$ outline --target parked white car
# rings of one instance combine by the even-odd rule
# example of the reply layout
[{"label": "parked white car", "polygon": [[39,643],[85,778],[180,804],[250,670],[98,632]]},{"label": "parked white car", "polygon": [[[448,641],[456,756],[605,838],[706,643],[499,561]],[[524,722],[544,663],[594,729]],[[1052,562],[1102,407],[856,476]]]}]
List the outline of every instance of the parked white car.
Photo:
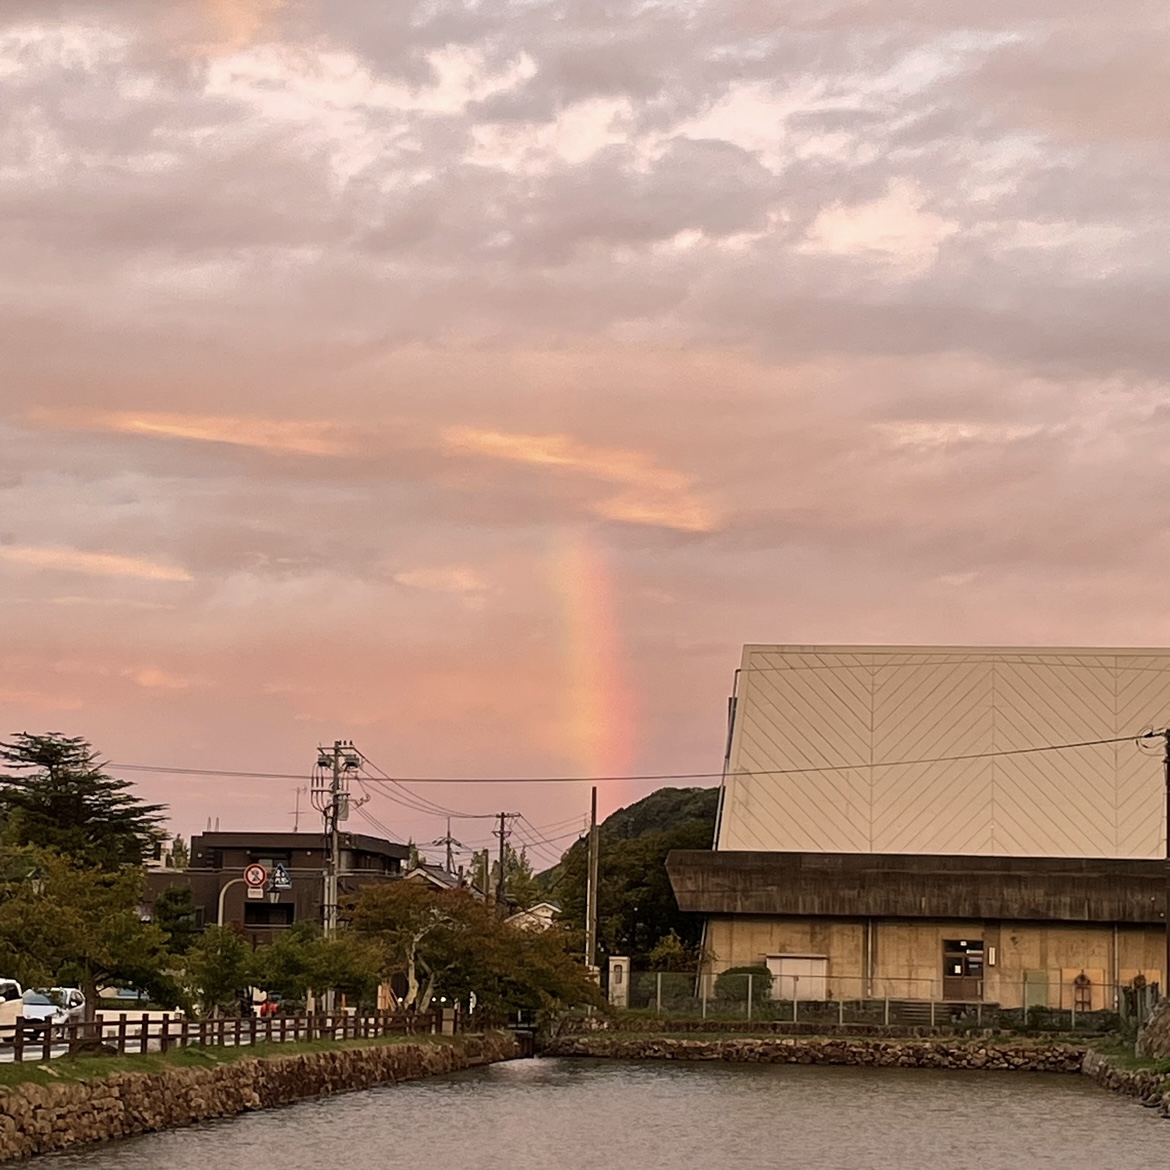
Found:
[{"label": "parked white car", "polygon": [[70,1017],[62,1007],[50,996],[42,992],[31,989],[23,993],[23,1017],[28,1023],[27,1034],[38,1039],[47,1028],[58,1028],[68,1023]]},{"label": "parked white car", "polygon": [[80,1021],[84,1018],[85,1006],[85,997],[80,989],[69,987],[53,987],[45,989],[37,989],[43,994],[51,998],[62,1010],[69,1021]]}]

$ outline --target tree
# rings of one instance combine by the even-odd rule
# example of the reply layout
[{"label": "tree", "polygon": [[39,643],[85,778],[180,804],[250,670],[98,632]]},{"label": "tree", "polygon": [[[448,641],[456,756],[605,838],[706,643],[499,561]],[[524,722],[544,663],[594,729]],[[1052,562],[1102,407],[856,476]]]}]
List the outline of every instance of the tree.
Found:
[{"label": "tree", "polygon": [[185,886],[169,886],[159,894],[153,906],[153,920],[167,937],[169,950],[176,955],[185,955],[197,937],[196,916],[196,906],[192,890]]},{"label": "tree", "polygon": [[205,1013],[212,1016],[237,1012],[241,999],[253,982],[253,954],[245,941],[231,926],[216,926],[206,928],[187,954],[186,972],[191,988]]},{"label": "tree", "polygon": [[420,884],[402,882],[364,888],[351,916],[354,929],[378,945],[386,973],[404,973],[408,987],[405,1005],[425,1012],[437,993],[465,1003],[473,995],[488,1012],[503,1013],[522,1008],[548,1008],[586,1004],[602,1005],[601,995],[579,959],[569,952],[567,935],[562,930],[530,931],[499,921],[491,907],[464,890],[435,891]]},{"label": "tree", "polygon": [[132,987],[170,1008],[183,1000],[179,987],[168,973],[169,959],[164,932],[156,925],[143,921],[140,909],[144,883],[143,871],[131,868],[115,871],[88,866],[52,853],[26,850],[19,854],[26,868],[26,877],[6,884],[0,907],[0,966],[27,985],[77,985],[86,995],[87,1012],[91,1019],[100,988],[111,984]]},{"label": "tree", "polygon": [[320,991],[332,990],[360,1004],[374,999],[381,975],[381,954],[373,942],[346,929],[330,938],[324,938],[316,924],[304,922],[285,930],[269,945],[256,951],[254,966],[254,984],[289,1000],[304,1001],[310,990]]},{"label": "tree", "polygon": [[93,747],[83,738],[51,733],[40,735],[19,732],[10,743],[0,744],[0,760],[9,770],[0,776],[0,816],[3,820],[5,840],[12,845],[52,849],[87,866],[108,869],[144,863],[164,836],[161,827],[166,807],[145,803],[132,794],[128,782],[106,775]]},{"label": "tree", "polygon": [[[718,794],[714,789],[661,789],[633,805],[613,813],[599,828],[598,942],[602,955],[625,954],[640,962],[646,961],[660,940],[674,932],[682,946],[696,954],[701,937],[702,917],[679,910],[665,866],[666,856],[673,849],[710,849]],[[547,891],[561,904],[565,921],[580,930],[584,927],[588,843],[582,839],[570,847],[557,867],[540,876]]]},{"label": "tree", "polygon": [[651,970],[657,972],[694,972],[700,964],[700,947],[686,945],[673,929],[659,940],[648,956]]},{"label": "tree", "polygon": [[437,978],[436,959],[439,936],[459,930],[459,911],[463,909],[463,900],[474,901],[470,894],[452,890],[460,899],[459,903],[432,891],[423,882],[402,881],[364,888],[356,901],[351,918],[353,929],[373,942],[379,949],[382,967],[387,974],[401,973],[407,982],[406,1007],[424,1011],[428,1009]]}]

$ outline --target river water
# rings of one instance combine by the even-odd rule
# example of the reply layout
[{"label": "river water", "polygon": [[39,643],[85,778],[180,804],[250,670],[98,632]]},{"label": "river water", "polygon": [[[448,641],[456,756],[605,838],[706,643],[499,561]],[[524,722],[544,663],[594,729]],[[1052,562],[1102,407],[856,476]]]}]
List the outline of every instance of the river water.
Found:
[{"label": "river water", "polygon": [[747,1170],[754,1167],[811,1170],[1134,1170],[1170,1166],[1170,1122],[1077,1076],[758,1065],[645,1063],[571,1059],[534,1059],[308,1102],[43,1159],[45,1170],[561,1170]]}]

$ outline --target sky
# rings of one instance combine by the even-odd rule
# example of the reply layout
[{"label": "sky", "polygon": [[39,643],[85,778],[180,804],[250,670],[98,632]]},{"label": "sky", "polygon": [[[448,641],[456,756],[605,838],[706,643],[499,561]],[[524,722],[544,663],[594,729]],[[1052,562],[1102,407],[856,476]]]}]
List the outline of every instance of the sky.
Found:
[{"label": "sky", "polygon": [[[881,0],[182,0],[3,0],[0,20],[0,730],[82,734],[115,764],[308,774],[319,743],[351,738],[379,771],[395,777],[579,776],[718,772],[731,679],[743,642],[1167,645],[1170,203],[1170,11],[1163,0]],[[417,797],[459,813],[524,812],[516,837],[544,864],[570,841],[587,809],[589,784],[376,786],[349,827],[428,842],[445,828]],[[292,828],[298,782],[131,772],[141,794],[170,804],[173,828]],[[602,813],[649,792],[654,782],[604,782]],[[487,820],[452,822],[467,845],[490,841]]]}]

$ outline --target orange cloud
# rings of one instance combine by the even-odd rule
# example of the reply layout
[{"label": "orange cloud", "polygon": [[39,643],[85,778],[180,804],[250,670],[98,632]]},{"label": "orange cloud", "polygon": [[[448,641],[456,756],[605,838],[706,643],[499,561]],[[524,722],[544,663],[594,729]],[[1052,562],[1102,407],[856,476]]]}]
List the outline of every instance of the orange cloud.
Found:
[{"label": "orange cloud", "polygon": [[61,547],[44,547],[0,545],[0,560],[31,568],[79,573],[93,576],[134,578],[163,581],[191,581],[191,575],[180,567],[156,561],[110,553],[93,552]]},{"label": "orange cloud", "polygon": [[103,431],[234,445],[254,448],[277,454],[340,455],[347,452],[348,446],[340,437],[334,424],[321,421],[281,420],[250,417],[184,415],[172,413],[101,412],[89,413],[36,410],[29,413],[29,421],[39,425]]},{"label": "orange cloud", "polygon": [[287,0],[207,0],[208,11],[216,30],[215,44],[206,47],[218,53],[229,53],[245,47],[253,42],[269,22],[286,4]]},{"label": "orange cloud", "polygon": [[506,461],[571,470],[623,487],[622,492],[593,504],[593,513],[606,519],[697,532],[713,531],[719,521],[715,511],[693,492],[693,479],[681,472],[657,466],[648,454],[637,451],[589,447],[566,435],[523,435],[455,426],[443,432],[444,443],[451,449]]}]

